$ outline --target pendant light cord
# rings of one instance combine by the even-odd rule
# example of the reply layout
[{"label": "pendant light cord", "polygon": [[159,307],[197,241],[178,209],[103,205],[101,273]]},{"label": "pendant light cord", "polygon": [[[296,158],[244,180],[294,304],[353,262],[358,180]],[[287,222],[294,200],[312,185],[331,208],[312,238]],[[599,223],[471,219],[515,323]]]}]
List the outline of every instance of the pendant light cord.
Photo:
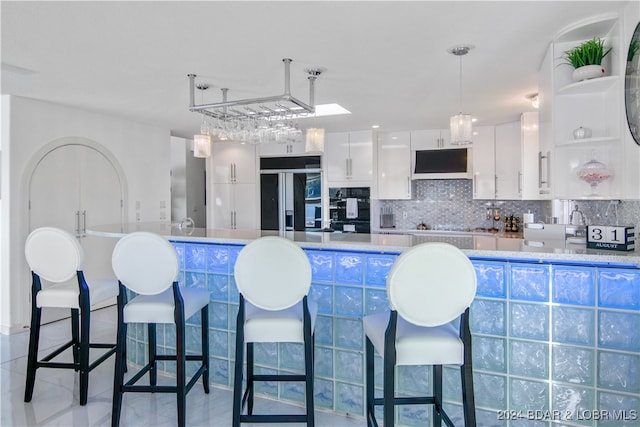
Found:
[{"label": "pendant light cord", "polygon": [[459,55],[460,62],[459,63],[459,109],[461,115],[462,113],[462,56],[464,55]]}]

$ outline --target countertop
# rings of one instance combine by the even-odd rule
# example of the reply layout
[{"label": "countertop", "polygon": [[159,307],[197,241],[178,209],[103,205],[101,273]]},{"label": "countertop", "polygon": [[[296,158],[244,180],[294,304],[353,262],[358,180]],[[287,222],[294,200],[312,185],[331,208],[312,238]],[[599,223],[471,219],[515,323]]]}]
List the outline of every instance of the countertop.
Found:
[{"label": "countertop", "polygon": [[167,223],[155,222],[131,223],[123,225],[103,225],[90,227],[86,232],[91,235],[116,238],[137,231],[152,232],[163,236],[170,240],[189,242],[211,242],[227,244],[245,244],[264,236],[280,236],[290,239],[305,248],[318,249],[328,249],[398,253],[418,244],[429,242],[443,242],[453,244],[470,257],[475,257],[520,259],[540,262],[555,260],[623,265],[636,268],[640,267],[640,251],[621,252],[587,249],[584,244],[573,244],[555,241],[547,242],[530,242],[512,233],[487,233],[428,231],[411,230],[407,231],[395,230],[394,234],[385,231],[368,234],[284,231],[183,228]]}]

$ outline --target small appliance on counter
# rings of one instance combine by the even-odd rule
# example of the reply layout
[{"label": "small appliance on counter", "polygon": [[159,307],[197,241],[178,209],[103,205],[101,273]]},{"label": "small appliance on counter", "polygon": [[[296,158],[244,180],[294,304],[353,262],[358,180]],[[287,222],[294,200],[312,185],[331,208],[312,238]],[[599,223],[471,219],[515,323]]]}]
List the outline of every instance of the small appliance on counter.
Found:
[{"label": "small appliance on counter", "polygon": [[382,207],[380,210],[380,228],[395,228],[395,218],[391,207]]}]

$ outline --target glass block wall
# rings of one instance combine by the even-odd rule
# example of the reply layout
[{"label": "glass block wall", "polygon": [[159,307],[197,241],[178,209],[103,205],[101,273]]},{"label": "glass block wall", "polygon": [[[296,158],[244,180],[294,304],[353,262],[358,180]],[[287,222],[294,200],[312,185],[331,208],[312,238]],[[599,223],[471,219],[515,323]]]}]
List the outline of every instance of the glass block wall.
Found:
[{"label": "glass block wall", "polygon": [[[471,308],[476,406],[479,426],[637,426],[640,409],[640,269],[624,266],[551,263],[530,263],[499,259],[472,259],[478,278],[478,294]],[[313,271],[310,298],[320,306],[315,333],[315,401],[317,408],[363,417],[365,405],[363,315],[387,311],[385,280],[397,254],[306,249]],[[180,286],[206,288],[211,293],[210,333],[211,382],[217,386],[232,387],[233,362],[238,295],[233,276],[233,265],[242,246],[173,242],[181,258]],[[295,344],[256,344],[257,372],[301,372],[303,364],[302,346]],[[456,425],[463,425],[459,368],[444,368],[445,407]],[[401,367],[398,372],[398,393],[408,394],[430,390],[430,370],[425,367]],[[300,383],[265,383],[258,387],[259,392],[274,398],[303,403],[304,391]],[[129,329],[128,358],[142,365],[146,358],[146,328],[138,325]],[[429,425],[431,407],[404,406],[396,412],[400,426]],[[196,316],[188,321],[187,346],[193,353],[199,350],[199,320]],[[172,327],[159,328],[158,343],[162,351],[172,351],[176,334]],[[376,383],[380,393],[382,381],[382,359],[376,358]],[[174,364],[167,362],[160,367],[171,374],[175,369]]]}]

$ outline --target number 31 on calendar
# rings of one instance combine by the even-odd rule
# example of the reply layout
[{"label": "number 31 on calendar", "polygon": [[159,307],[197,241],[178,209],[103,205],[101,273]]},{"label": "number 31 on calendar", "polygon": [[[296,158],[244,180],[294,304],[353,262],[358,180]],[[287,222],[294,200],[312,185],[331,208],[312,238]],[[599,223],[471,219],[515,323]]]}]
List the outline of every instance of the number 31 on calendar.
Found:
[{"label": "number 31 on calendar", "polygon": [[592,225],[587,227],[587,248],[608,250],[625,251],[633,251],[635,248],[635,231],[634,227],[624,226],[606,226]]}]

